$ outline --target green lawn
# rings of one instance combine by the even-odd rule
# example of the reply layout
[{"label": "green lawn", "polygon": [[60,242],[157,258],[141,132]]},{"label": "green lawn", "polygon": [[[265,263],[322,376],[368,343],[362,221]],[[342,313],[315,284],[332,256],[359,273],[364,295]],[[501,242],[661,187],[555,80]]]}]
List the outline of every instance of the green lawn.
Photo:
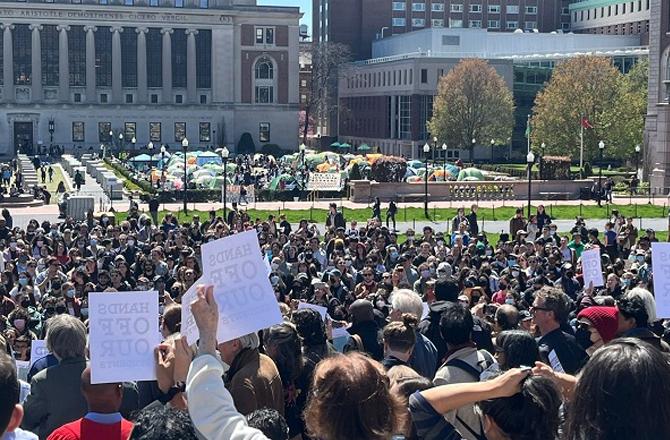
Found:
[{"label": "green lawn", "polygon": [[[513,169],[519,171],[527,171],[527,164],[509,163],[499,163],[490,165],[500,167],[504,170],[504,168]],[[625,172],[614,170],[608,170],[607,168],[603,168],[602,173],[603,176],[615,176],[625,174]],[[592,176],[596,178],[599,174],[600,167],[594,166],[592,169]],[[569,170],[573,173],[579,173],[579,166],[571,166]],[[533,171],[539,171],[539,164],[535,164],[533,167]]]},{"label": "green lawn", "polygon": [[[67,182],[64,178],[62,167],[53,165],[52,167],[53,173],[53,179],[50,183],[47,171],[45,186],[46,185],[47,189],[52,195],[51,204],[58,204],[57,189],[60,182],[63,181],[67,190],[71,190]],[[41,174],[40,169],[36,170],[38,182],[39,185],[42,185]]]}]

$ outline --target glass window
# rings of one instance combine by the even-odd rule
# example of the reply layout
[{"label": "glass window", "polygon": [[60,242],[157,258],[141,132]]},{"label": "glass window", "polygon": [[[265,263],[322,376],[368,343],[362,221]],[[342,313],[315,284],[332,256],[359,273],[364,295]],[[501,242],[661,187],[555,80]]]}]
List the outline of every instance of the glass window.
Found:
[{"label": "glass window", "polygon": [[420,75],[421,73],[421,83],[423,84],[427,84],[428,80],[428,73],[427,69],[421,69]]},{"label": "glass window", "polygon": [[200,122],[199,125],[199,141],[202,143],[206,143],[211,142],[211,123],[209,122]]},{"label": "glass window", "polygon": [[159,5],[159,1],[157,0],[150,0],[149,3],[150,6],[154,7],[158,7]]},{"label": "glass window", "polygon": [[488,12],[491,13],[500,13],[500,5],[488,5]]},{"label": "glass window", "polygon": [[399,139],[411,139],[411,121],[412,117],[411,112],[411,96],[407,96],[401,95],[399,98]]},{"label": "glass window", "polygon": [[159,122],[150,122],[149,125],[149,133],[150,141],[153,142],[161,142],[161,123]]},{"label": "glass window", "polygon": [[134,0],[124,0],[124,5],[129,6],[133,6]]},{"label": "glass window", "polygon": [[72,124],[72,141],[75,142],[84,142],[85,140],[85,126],[84,122],[78,121],[73,121]]},{"label": "glass window", "polygon": [[516,21],[507,21],[507,29],[517,29],[518,27],[518,22]]},{"label": "glass window", "polygon": [[72,26],[68,34],[68,49],[69,71],[69,82],[70,86],[86,86],[86,33],[83,28],[83,26]]},{"label": "glass window", "polygon": [[395,11],[405,11],[406,9],[406,3],[403,1],[394,1],[392,4],[392,10]]},{"label": "glass window", "polygon": [[435,12],[443,12],[444,10],[444,4],[442,3],[432,3],[431,8],[432,11]]},{"label": "glass window", "polygon": [[195,37],[196,41],[196,83],[197,88],[212,88],[212,75],[211,53],[212,41],[212,37],[211,30],[205,29],[201,29]]},{"label": "glass window", "polygon": [[412,21],[412,26],[415,27],[424,27],[425,25],[425,19],[419,18],[413,18]]},{"label": "glass window", "polygon": [[518,14],[519,12],[519,5],[508,5],[507,4],[506,9],[507,14]]},{"label": "glass window", "polygon": [[406,21],[405,18],[401,18],[395,17],[392,20],[392,26],[399,27],[403,27],[406,25]]},{"label": "glass window", "polygon": [[262,122],[260,123],[259,124],[259,141],[262,142],[270,142],[270,123],[266,122]]},{"label": "glass window", "polygon": [[263,44],[264,38],[264,29],[262,28],[256,28],[256,44]]},{"label": "glass window", "polygon": [[263,104],[273,103],[273,86],[255,86],[255,102]]},{"label": "glass window", "polygon": [[186,136],[186,123],[184,122],[175,122],[174,124],[174,128],[175,142],[181,142]]},{"label": "glass window", "polygon": [[125,122],[124,125],[124,137],[126,142],[131,142],[133,138],[136,138],[136,123],[134,122]]},{"label": "glass window", "polygon": [[112,79],[112,35],[110,31],[110,27],[104,26],[98,26],[95,35],[95,53],[96,59],[95,63],[96,67],[96,87],[111,87]]},{"label": "glass window", "polygon": [[532,30],[537,28],[537,22],[533,21],[527,21],[524,26],[526,30]]},{"label": "glass window", "polygon": [[412,3],[412,11],[418,12],[422,12],[425,11],[425,3]]},{"label": "glass window", "polygon": [[159,102],[158,99],[158,94],[151,94],[150,99],[151,103],[153,104],[157,104]]},{"label": "glass window", "polygon": [[124,32],[120,33],[121,45],[121,56],[122,78],[122,87],[137,87],[137,35],[134,28],[124,28]]},{"label": "glass window", "polygon": [[108,143],[112,142],[114,136],[110,135],[111,130],[112,132],[111,122],[98,122],[98,134],[99,142]]},{"label": "glass window", "polygon": [[13,40],[13,51],[14,85],[30,85],[32,72],[32,32],[27,24],[17,24],[12,34]]},{"label": "glass window", "polygon": [[488,20],[488,28],[493,28],[495,29],[500,27],[500,23],[499,20]]},{"label": "glass window", "polygon": [[162,87],[162,36],[159,28],[150,28],[146,36],[147,80],[147,87],[156,88]]},{"label": "glass window", "polygon": [[125,103],[128,104],[132,104],[134,99],[134,98],[133,94],[125,94]]},{"label": "glass window", "polygon": [[479,13],[482,11],[482,7],[481,4],[470,4],[470,12],[475,13]]},{"label": "glass window", "polygon": [[184,0],[175,0],[175,7],[182,8],[184,7]]},{"label": "glass window", "polygon": [[482,23],[481,20],[470,20],[469,23],[469,27],[472,28],[480,28],[482,27]]},{"label": "glass window", "polygon": [[271,61],[267,59],[261,59],[256,63],[255,72],[255,79],[274,79],[273,65]]},{"label": "glass window", "polygon": [[107,102],[108,104],[108,95],[107,93],[104,93],[100,94],[100,103],[106,104]]},{"label": "glass window", "polygon": [[175,103],[178,104],[182,104],[183,102],[183,95],[179,94],[175,95]]},{"label": "glass window", "polygon": [[[108,4],[108,0],[99,0],[99,4],[102,5],[106,5]],[[49,2],[53,2],[53,0],[52,0]]]},{"label": "glass window", "polygon": [[528,14],[537,14],[537,6],[526,6],[525,9],[525,13]]},{"label": "glass window", "polygon": [[40,33],[41,44],[42,84],[46,86],[59,86],[59,41],[58,32],[55,25],[44,25],[42,30]]},{"label": "glass window", "polygon": [[172,86],[176,88],[185,88],[187,81],[187,37],[184,29],[175,29],[171,37],[172,53]]},{"label": "glass window", "polygon": [[431,22],[432,27],[444,27],[444,20],[442,19],[432,19]]},{"label": "glass window", "polygon": [[450,18],[449,21],[449,27],[456,28],[462,28],[463,26],[463,20],[461,19],[454,19]]},{"label": "glass window", "polygon": [[265,44],[274,44],[274,28],[266,28],[265,31]]},{"label": "glass window", "polygon": [[207,9],[208,7],[208,0],[199,0],[199,7],[203,9]]},{"label": "glass window", "polygon": [[451,4],[450,9],[451,12],[463,12],[463,5],[461,4]]}]

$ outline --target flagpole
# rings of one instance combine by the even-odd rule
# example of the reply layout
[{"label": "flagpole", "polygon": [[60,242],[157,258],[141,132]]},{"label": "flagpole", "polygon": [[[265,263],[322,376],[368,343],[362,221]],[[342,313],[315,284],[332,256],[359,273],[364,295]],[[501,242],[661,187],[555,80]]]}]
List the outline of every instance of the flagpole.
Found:
[{"label": "flagpole", "polygon": [[583,117],[580,121],[580,178],[583,179],[584,177],[583,163],[584,145],[584,124]]}]

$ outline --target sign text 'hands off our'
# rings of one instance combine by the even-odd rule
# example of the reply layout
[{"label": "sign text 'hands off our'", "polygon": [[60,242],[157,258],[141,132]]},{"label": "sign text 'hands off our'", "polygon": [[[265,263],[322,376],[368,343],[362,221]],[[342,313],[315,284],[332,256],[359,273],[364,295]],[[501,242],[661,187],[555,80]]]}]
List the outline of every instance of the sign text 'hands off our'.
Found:
[{"label": "sign text 'hands off our'", "polygon": [[[202,248],[203,275],[198,282],[202,284],[210,284],[214,286],[214,294],[219,310],[219,323],[217,331],[217,342],[225,342],[270,326],[282,322],[282,318],[277,301],[267,275],[267,270],[262,258],[256,232],[248,231],[207,243]],[[190,307],[182,307],[182,331],[187,337],[189,343],[194,343],[198,336],[197,329],[190,313]],[[195,299],[195,289],[190,289],[183,297],[182,303],[190,305]]]}]

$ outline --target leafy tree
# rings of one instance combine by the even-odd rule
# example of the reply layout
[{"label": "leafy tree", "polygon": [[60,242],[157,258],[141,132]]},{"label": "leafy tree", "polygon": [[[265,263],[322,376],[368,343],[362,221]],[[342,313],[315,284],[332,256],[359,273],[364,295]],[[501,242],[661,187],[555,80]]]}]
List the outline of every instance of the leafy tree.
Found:
[{"label": "leafy tree", "polygon": [[533,111],[531,141],[535,145],[545,142],[547,154],[569,155],[573,160],[579,158],[581,123],[583,117],[587,118],[594,129],[584,129],[584,160],[592,160],[598,157],[598,145],[601,139],[606,143],[605,156],[614,157],[626,157],[632,153],[636,144],[641,143],[646,109],[646,73],[648,69],[648,63],[641,63],[625,76],[613,65],[610,59],[596,56],[584,56],[573,58],[558,65],[554,71],[551,80],[543,91],[538,94]]},{"label": "leafy tree", "polygon": [[481,145],[489,145],[491,138],[498,144],[506,143],[507,139],[511,137],[514,123],[514,106],[512,94],[504,80],[487,61],[479,59],[467,59],[462,61],[440,80],[433,107],[433,117],[428,123],[429,132],[438,138],[438,143],[445,142],[449,145],[468,149],[472,159],[473,139],[477,139]]},{"label": "leafy tree", "polygon": [[352,166],[352,167],[349,173],[349,179],[352,180],[361,180],[362,178],[360,167],[358,162],[355,162]]},{"label": "leafy tree", "polygon": [[374,180],[378,182],[401,182],[405,175],[407,168],[407,164],[404,158],[392,156],[383,156],[375,161],[372,165],[371,170],[371,180]]},{"label": "leafy tree", "polygon": [[250,133],[246,132],[241,135],[241,136],[237,146],[237,154],[254,154],[256,150],[255,144],[252,137]]}]

